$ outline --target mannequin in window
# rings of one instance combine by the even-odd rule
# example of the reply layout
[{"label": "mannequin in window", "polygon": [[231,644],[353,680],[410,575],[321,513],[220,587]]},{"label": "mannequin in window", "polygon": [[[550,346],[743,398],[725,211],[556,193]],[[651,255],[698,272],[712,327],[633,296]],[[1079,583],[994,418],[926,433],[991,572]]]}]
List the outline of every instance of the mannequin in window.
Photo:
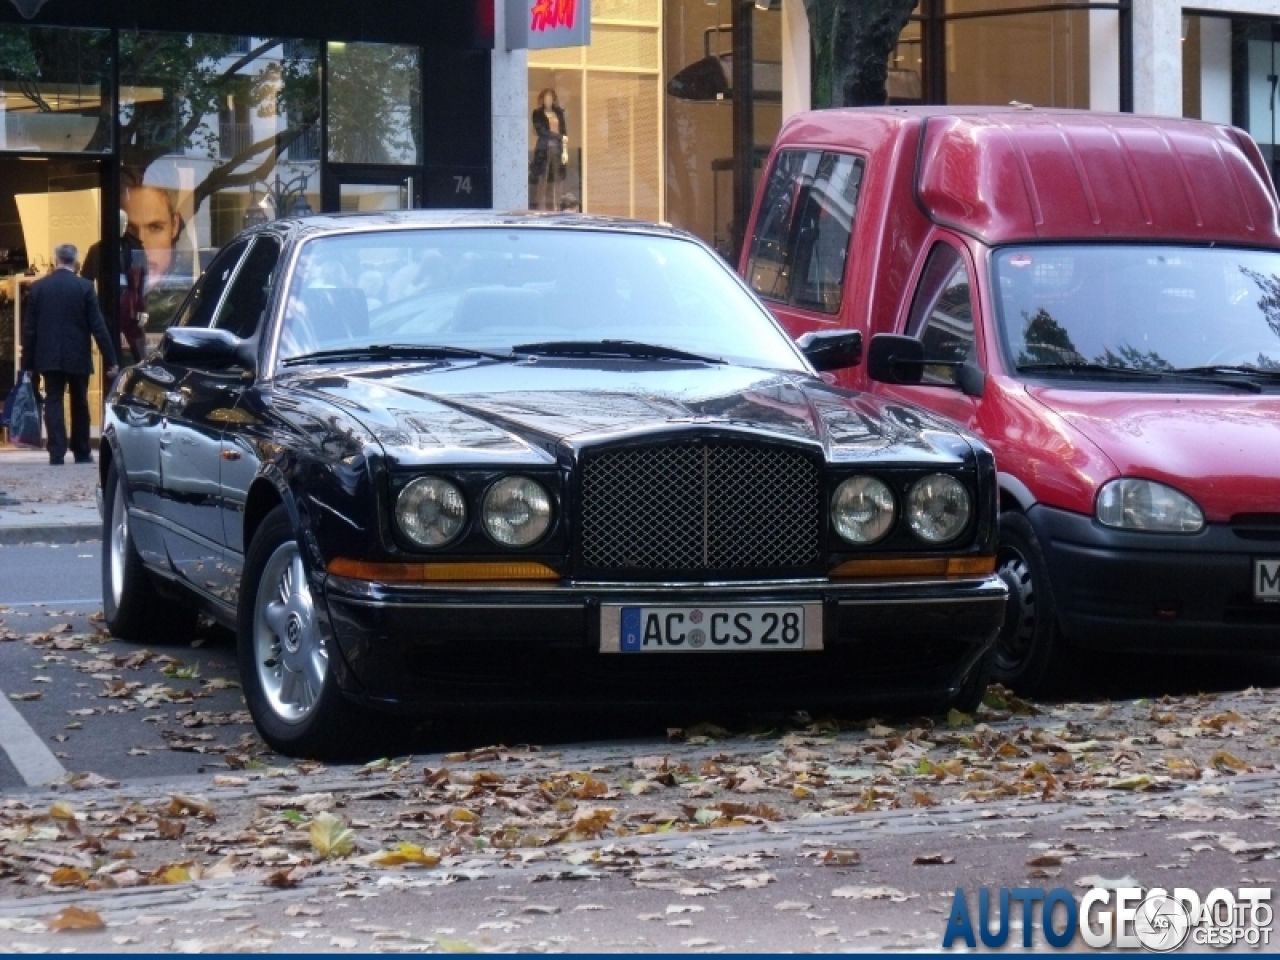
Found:
[{"label": "mannequin in window", "polygon": [[568,162],[568,136],[565,110],[559,104],[556,92],[548,87],[539,94],[538,105],[532,113],[532,124],[537,137],[531,168],[531,207],[535,209],[557,210],[561,183],[565,179]]},{"label": "mannequin in window", "polygon": [[[122,209],[119,213],[120,235],[119,245],[118,302],[119,329],[135,363],[141,363],[146,353],[143,325],[147,318],[143,310],[147,276],[147,259],[141,242],[129,232],[128,214]],[[88,250],[80,272],[81,276],[96,283],[100,281],[102,243],[94,243]],[[100,290],[100,299],[105,299],[108,292]]]}]

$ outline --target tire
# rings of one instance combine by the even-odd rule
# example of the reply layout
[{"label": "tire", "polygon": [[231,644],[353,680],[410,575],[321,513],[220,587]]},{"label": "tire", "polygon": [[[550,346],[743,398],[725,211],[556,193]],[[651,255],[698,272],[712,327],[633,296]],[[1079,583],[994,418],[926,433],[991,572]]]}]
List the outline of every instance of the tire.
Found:
[{"label": "tire", "polygon": [[247,705],[262,738],[282,755],[328,760],[353,759],[361,750],[366,713],[344,697],[329,662],[330,652],[319,625],[300,547],[285,507],[279,505],[263,521],[249,546],[244,569],[237,618],[237,645],[240,677]]},{"label": "tire", "polygon": [[992,679],[1024,696],[1040,696],[1064,690],[1071,685],[1075,671],[1070,651],[1060,629],[1055,602],[1043,553],[1031,524],[1023,514],[1016,512],[1001,513],[996,572],[1010,589],[1005,621],[995,645],[992,667]]},{"label": "tire", "polygon": [[113,461],[108,470],[104,492],[101,570],[104,617],[107,628],[112,635],[128,641],[160,643],[188,641],[196,625],[198,611],[194,605],[185,605],[160,593],[137,551],[130,533],[126,489],[117,464]]},{"label": "tire", "polygon": [[958,690],[945,705],[942,712],[946,714],[951,708],[970,715],[974,714],[982,702],[991,679],[995,649],[993,645],[971,669]]}]

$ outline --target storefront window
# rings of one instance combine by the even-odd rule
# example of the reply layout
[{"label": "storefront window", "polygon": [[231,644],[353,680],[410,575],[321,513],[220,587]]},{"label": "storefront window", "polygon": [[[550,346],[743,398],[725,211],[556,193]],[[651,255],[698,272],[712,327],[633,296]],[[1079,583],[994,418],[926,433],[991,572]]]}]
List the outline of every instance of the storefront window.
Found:
[{"label": "storefront window", "polygon": [[1275,179],[1280,179],[1280,105],[1277,101],[1277,77],[1280,73],[1280,21],[1249,20],[1185,14],[1182,19],[1183,116],[1242,127],[1256,141]]},{"label": "storefront window", "polygon": [[[666,104],[666,219],[706,239],[727,255],[733,249],[737,228],[733,223],[733,136],[731,0],[665,0],[665,58],[668,78]],[[772,4],[752,6],[754,167],[758,180],[766,155],[781,126],[782,12]],[[674,91],[672,77],[689,78]],[[725,87],[717,96],[716,85]]]},{"label": "storefront window", "polygon": [[661,87],[662,0],[596,0],[592,7],[591,45],[530,52],[529,201],[531,209],[582,209],[592,213],[651,219],[662,219],[663,173],[663,141]]},{"label": "storefront window", "polygon": [[[328,45],[328,160],[339,163],[390,165],[416,165],[422,156],[421,142],[422,88],[418,48],[395,45],[333,42]],[[432,135],[448,137],[449,131],[434,131]]]},{"label": "storefront window", "polygon": [[[318,44],[278,38],[124,32],[120,34],[120,136],[121,202],[130,235],[145,265],[141,311],[152,338],[164,329],[197,276],[216,251],[244,227],[288,214],[319,209],[318,149],[320,117]],[[121,329],[128,334],[131,306],[121,303]]]},{"label": "storefront window", "polygon": [[108,31],[11,26],[0,26],[0,150],[43,152],[110,152],[112,145],[112,125],[110,87],[111,67],[111,37]]},{"label": "storefront window", "polygon": [[1086,6],[1070,0],[921,0],[903,33],[889,63],[888,91],[890,103],[1007,104],[1014,101],[1044,107],[1121,110],[1120,57],[1121,17],[1130,15],[1119,3],[1108,0]]}]

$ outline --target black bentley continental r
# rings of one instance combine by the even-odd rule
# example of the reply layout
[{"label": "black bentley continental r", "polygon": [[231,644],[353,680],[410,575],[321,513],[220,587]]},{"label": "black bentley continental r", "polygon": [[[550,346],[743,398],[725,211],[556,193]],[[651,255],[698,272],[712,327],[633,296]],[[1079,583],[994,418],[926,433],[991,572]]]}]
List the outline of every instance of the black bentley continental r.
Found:
[{"label": "black bentley continental r", "polygon": [[972,706],[984,688],[989,649],[1005,615],[1005,587],[993,573],[997,495],[992,454],[973,436],[923,410],[833,388],[817,372],[862,362],[858,333],[817,334],[794,344],[728,266],[701,242],[673,228],[573,215],[420,213],[286,219],[245,232],[221,251],[181,307],[155,355],[122,374],[109,397],[101,456],[105,620],[115,635],[143,640],[187,630],[201,610],[236,631],[243,692],[262,737],[284,754],[321,756],[376,743],[379,712],[425,713],[504,704],[707,707]]}]

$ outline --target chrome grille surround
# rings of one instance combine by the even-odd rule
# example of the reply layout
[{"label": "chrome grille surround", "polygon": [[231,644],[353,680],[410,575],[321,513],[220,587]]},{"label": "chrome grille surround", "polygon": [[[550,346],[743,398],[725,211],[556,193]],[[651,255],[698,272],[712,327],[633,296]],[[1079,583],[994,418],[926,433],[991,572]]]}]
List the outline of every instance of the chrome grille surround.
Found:
[{"label": "chrome grille surround", "polygon": [[579,555],[583,570],[648,573],[668,571],[756,572],[807,567],[819,561],[823,519],[821,468],[809,456],[793,448],[718,441],[691,441],[607,450],[583,455]]}]

